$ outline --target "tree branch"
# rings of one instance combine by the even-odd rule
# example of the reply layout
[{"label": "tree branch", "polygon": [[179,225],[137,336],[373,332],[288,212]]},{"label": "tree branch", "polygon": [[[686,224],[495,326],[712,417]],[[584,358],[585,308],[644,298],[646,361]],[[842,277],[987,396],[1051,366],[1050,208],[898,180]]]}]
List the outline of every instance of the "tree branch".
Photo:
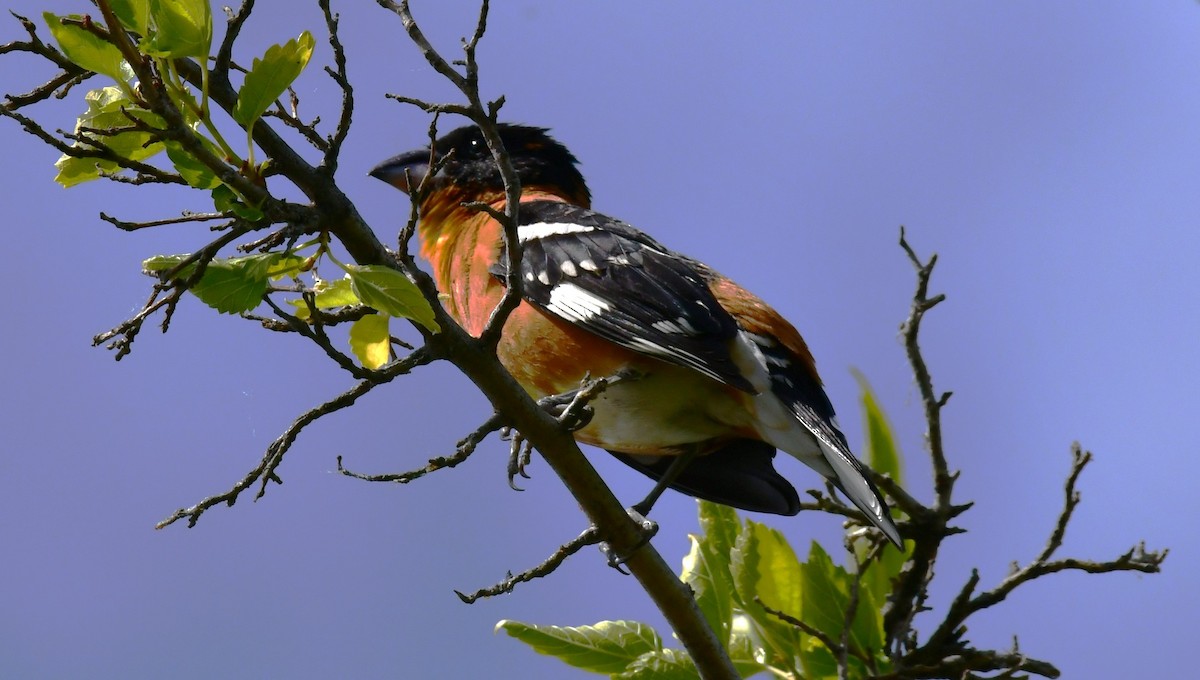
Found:
[{"label": "tree branch", "polygon": [[255,500],[264,496],[269,482],[282,483],[282,479],[275,473],[296,438],[304,428],[324,416],[353,405],[358,399],[374,388],[410,371],[414,368],[429,362],[432,358],[419,348],[403,360],[393,363],[379,376],[370,380],[363,380],[342,394],[308,411],[295,420],[267,449],[260,463],[252,469],[228,491],[205,498],[193,506],[179,509],[156,525],[156,529],[162,529],[182,519],[187,519],[189,528],[194,526],[204,512],[221,503],[232,507],[241,494],[256,483],[261,484]]},{"label": "tree branch", "polygon": [[464,603],[472,604],[479,599],[511,593],[519,583],[528,582],[551,574],[569,557],[588,545],[594,545],[600,542],[598,530],[593,526],[582,532],[579,536],[558,548],[555,552],[539,565],[516,575],[509,572],[504,580],[492,586],[479,589],[470,594],[465,594],[457,590],[453,591]]}]

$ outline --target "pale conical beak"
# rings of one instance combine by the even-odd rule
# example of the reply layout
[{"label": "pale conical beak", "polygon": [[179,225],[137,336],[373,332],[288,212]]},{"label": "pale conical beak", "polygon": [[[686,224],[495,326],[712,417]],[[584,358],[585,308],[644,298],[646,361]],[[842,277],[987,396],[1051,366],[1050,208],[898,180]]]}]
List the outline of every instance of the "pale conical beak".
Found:
[{"label": "pale conical beak", "polygon": [[401,154],[388,159],[375,167],[368,174],[393,186],[406,193],[411,193],[412,189],[420,185],[430,170],[429,162],[430,154],[430,149],[420,149]]}]

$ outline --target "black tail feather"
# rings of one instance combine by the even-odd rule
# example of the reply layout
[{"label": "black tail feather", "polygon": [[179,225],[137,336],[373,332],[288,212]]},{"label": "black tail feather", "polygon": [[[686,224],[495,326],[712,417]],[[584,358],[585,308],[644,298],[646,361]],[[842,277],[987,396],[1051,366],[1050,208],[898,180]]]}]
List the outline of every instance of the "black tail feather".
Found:
[{"label": "black tail feather", "polygon": [[[745,510],[782,515],[796,515],[800,510],[800,499],[793,485],[776,472],[772,462],[776,452],[774,447],[762,441],[747,439],[738,439],[730,442],[718,450],[696,457],[670,487],[688,495]],[[652,478],[659,479],[673,461],[671,456],[650,457],[633,455],[609,450],[617,459]]]}]

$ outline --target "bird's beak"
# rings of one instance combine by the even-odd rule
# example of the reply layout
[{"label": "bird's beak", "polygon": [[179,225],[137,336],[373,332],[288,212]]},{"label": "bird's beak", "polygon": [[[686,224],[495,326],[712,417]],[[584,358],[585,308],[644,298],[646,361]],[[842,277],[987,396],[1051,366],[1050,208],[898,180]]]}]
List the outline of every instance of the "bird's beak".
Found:
[{"label": "bird's beak", "polygon": [[369,175],[389,184],[410,195],[412,190],[419,186],[429,172],[430,150],[426,148],[407,152],[393,157],[381,163],[370,171]]}]

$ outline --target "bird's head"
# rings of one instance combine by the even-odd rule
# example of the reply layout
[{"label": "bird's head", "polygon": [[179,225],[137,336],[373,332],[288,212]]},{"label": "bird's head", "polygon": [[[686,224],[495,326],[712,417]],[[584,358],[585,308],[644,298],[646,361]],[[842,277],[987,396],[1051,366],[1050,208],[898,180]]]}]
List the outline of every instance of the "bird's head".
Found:
[{"label": "bird's head", "polygon": [[[444,189],[453,189],[467,200],[486,200],[502,197],[504,188],[500,172],[479,128],[473,125],[459,128],[437,139],[432,146],[400,154],[385,161],[371,170],[369,174],[410,194],[425,178],[435,165],[442,164],[427,186],[433,195]],[[545,128],[510,124],[498,124],[499,135],[524,190],[548,191],[583,207],[590,205],[590,193],[577,167],[578,161],[565,146],[550,137]]]}]

